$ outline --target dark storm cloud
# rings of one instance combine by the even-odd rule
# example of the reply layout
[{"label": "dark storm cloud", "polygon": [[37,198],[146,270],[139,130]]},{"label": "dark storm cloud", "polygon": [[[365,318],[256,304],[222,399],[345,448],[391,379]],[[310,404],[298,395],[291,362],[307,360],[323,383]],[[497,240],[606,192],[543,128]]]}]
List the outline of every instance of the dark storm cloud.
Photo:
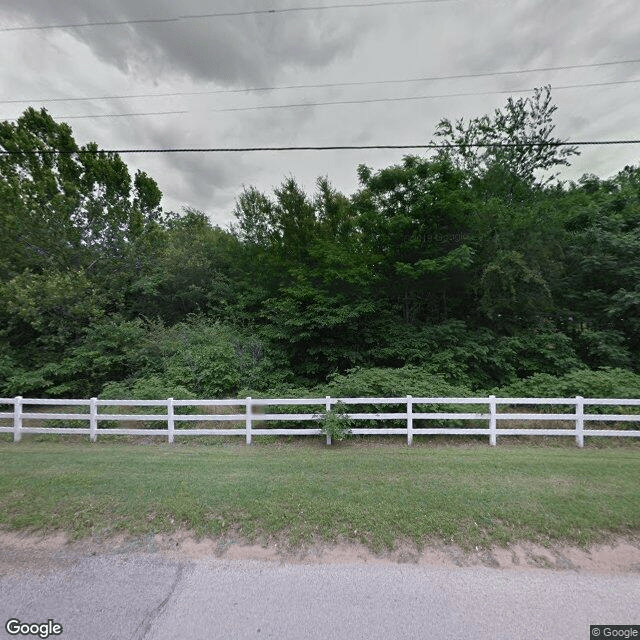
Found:
[{"label": "dark storm cloud", "polygon": [[[283,68],[317,69],[351,52],[364,26],[362,20],[345,22],[342,12],[321,12],[279,16],[263,15],[204,19],[154,24],[138,24],[77,28],[64,30],[88,45],[96,56],[126,72],[137,71],[147,76],[153,74],[157,80],[164,74],[189,76],[194,79],[212,81],[225,85],[267,83],[275,80]],[[178,4],[161,0],[113,0],[108,3],[98,0],[54,2],[50,0],[4,0],[1,13],[22,24],[63,24],[110,20],[130,20],[150,18],[168,18],[184,15],[212,12],[252,10],[261,7],[249,0],[232,0],[212,7],[210,2],[199,0]],[[39,33],[60,33],[56,30]]]}]

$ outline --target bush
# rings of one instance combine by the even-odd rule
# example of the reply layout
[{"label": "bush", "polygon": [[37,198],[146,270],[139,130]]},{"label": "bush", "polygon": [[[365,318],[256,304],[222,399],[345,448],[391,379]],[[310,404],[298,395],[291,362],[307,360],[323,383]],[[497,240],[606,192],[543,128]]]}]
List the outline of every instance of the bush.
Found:
[{"label": "bush", "polygon": [[499,388],[493,389],[491,393],[504,397],[568,397],[582,396],[588,398],[640,398],[640,375],[625,369],[615,368],[605,368],[598,370],[573,370],[561,376],[553,376],[549,374],[536,374],[530,377]]},{"label": "bush", "polygon": [[269,357],[265,355],[261,341],[249,331],[200,316],[191,316],[188,320],[169,327],[159,326],[148,339],[149,363],[142,376],[154,375],[174,386],[183,386],[192,390],[197,397],[208,398],[236,397],[241,387],[254,387],[269,379]]},{"label": "bush", "polygon": [[351,435],[351,427],[353,422],[348,416],[343,403],[339,402],[329,411],[325,411],[321,413],[320,424],[320,428],[323,434],[330,437],[332,441],[341,441]]},{"label": "bush", "polygon": [[514,379],[522,379],[540,373],[545,373],[553,376],[557,371],[586,368],[576,353],[571,339],[562,332],[534,332],[500,338],[495,348],[496,356],[502,361],[507,361],[514,371]]},{"label": "bush", "polygon": [[400,397],[408,395],[428,397],[468,397],[473,395],[470,389],[464,385],[448,383],[442,375],[434,374],[425,368],[408,365],[401,368],[356,368],[349,371],[345,374],[334,374],[325,387],[326,393],[335,397]]},{"label": "bush", "polygon": [[605,367],[614,367],[624,368],[629,367],[633,359],[631,354],[625,344],[625,336],[620,332],[612,330],[593,330],[585,328],[575,338],[577,349],[583,361],[592,368]]},{"label": "bush", "polygon": [[[179,399],[193,399],[197,397],[192,391],[182,386],[169,384],[157,377],[151,376],[137,379],[129,382],[110,382],[105,385],[99,398],[106,399],[129,400],[162,400],[170,398]],[[166,406],[135,407],[109,406],[106,413],[121,414],[166,414],[167,410]],[[132,428],[158,428],[158,422],[145,421],[133,423]],[[108,428],[123,426],[120,423],[109,421],[101,425]],[[194,413],[194,407],[181,408],[181,413]]]},{"label": "bush", "polygon": [[139,378],[129,382],[111,382],[104,385],[100,398],[105,399],[160,400],[171,398],[178,399],[197,399],[196,394],[184,386],[167,383],[159,378],[153,376],[151,377]]}]

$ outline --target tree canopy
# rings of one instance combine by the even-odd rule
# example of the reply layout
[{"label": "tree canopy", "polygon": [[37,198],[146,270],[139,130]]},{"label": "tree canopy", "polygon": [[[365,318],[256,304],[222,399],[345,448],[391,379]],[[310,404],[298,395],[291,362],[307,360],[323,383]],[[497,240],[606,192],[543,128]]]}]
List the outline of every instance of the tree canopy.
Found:
[{"label": "tree canopy", "polygon": [[132,175],[119,155],[102,152],[93,142],[79,147],[68,124],[55,122],[45,110],[28,109],[17,122],[0,125],[0,165],[0,230],[5,241],[0,258],[0,395],[79,396],[110,394],[222,396],[277,388],[372,389],[409,393],[407,384],[470,391],[519,384],[528,377],[567,376],[588,382],[591,373],[621,380],[621,371],[640,372],[640,168],[626,167],[608,180],[589,175],[574,183],[559,182],[554,171],[569,162],[577,149],[556,144],[549,88],[542,88],[529,98],[508,101],[502,110],[464,122],[441,121],[434,134],[451,148],[429,157],[409,155],[397,164],[378,169],[360,165],[354,194],[339,193],[324,176],[310,195],[291,177],[267,194],[249,186],[236,197],[234,226],[221,230],[201,211],[163,212],[158,184],[143,172]]}]

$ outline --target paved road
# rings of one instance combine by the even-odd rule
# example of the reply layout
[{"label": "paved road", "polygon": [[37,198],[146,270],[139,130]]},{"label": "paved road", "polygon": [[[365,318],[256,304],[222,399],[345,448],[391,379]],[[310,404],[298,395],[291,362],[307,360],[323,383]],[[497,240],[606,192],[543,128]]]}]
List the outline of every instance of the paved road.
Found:
[{"label": "paved road", "polygon": [[3,628],[9,617],[25,622],[43,622],[50,618],[63,625],[63,640],[148,640],[323,639],[477,639],[588,640],[590,624],[640,624],[640,574],[609,576],[545,570],[513,571],[485,568],[449,568],[408,565],[358,565],[280,564],[272,562],[220,560],[177,560],[157,555],[131,554],[60,558],[53,564],[29,566],[28,561],[8,569],[5,563],[0,573],[0,638],[11,637]]}]

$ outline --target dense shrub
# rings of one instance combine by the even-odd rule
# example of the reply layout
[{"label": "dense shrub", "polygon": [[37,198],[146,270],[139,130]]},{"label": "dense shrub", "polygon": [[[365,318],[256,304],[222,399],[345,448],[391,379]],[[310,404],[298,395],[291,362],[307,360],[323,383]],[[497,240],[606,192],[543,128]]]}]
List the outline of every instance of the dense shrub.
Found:
[{"label": "dense shrub", "polygon": [[579,395],[584,397],[599,398],[640,398],[640,375],[624,369],[616,368],[605,368],[600,370],[575,370],[559,376],[541,373],[492,390],[493,394],[505,397],[574,397]]},{"label": "dense shrub", "polygon": [[99,398],[108,399],[118,399],[149,400],[173,398],[176,399],[194,399],[197,397],[195,393],[186,387],[179,385],[173,385],[169,384],[157,377],[150,377],[146,378],[139,378],[129,383],[121,382],[112,382],[105,385]]},{"label": "dense shrub", "polygon": [[462,385],[455,385],[447,382],[443,376],[434,374],[420,367],[408,365],[399,369],[385,368],[358,368],[351,370],[345,374],[334,374],[325,387],[327,394],[337,397],[399,397],[408,395],[428,397],[456,397],[473,395],[470,389]]}]

